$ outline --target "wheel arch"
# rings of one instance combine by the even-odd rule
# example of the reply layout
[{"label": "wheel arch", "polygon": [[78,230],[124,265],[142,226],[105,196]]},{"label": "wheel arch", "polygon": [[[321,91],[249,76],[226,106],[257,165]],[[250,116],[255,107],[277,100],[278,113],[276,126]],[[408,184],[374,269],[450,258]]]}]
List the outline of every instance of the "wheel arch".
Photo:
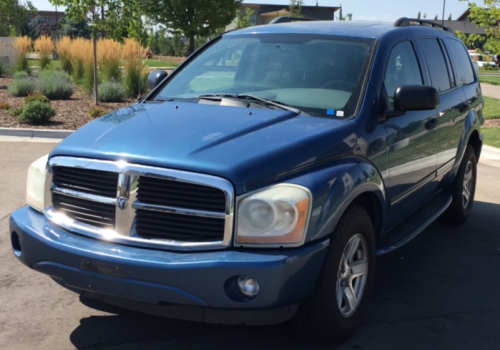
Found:
[{"label": "wheel arch", "polygon": [[381,234],[384,223],[384,218],[386,214],[386,207],[385,186],[380,172],[370,163],[365,160],[357,160],[356,163],[338,168],[332,175],[331,185],[327,193],[320,194],[322,198],[321,203],[315,203],[316,207],[313,208],[312,219],[308,231],[306,242],[312,241],[330,236],[335,230],[340,219],[349,208],[355,205],[359,206],[365,209],[370,217],[376,234],[376,238]]}]

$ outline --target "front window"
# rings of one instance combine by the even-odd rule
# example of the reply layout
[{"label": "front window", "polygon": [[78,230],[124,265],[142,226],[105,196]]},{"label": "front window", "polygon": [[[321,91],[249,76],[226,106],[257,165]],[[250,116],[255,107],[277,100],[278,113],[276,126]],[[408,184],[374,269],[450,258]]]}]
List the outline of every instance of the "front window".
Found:
[{"label": "front window", "polygon": [[369,56],[373,47],[373,40],[316,35],[280,34],[255,34],[251,35],[227,35],[206,49],[180,71],[175,74],[161,91],[154,96],[155,101],[175,100],[198,101],[201,95],[250,95],[285,104],[301,110],[305,114],[319,116],[348,117],[354,113],[359,100],[363,81],[366,75]]}]

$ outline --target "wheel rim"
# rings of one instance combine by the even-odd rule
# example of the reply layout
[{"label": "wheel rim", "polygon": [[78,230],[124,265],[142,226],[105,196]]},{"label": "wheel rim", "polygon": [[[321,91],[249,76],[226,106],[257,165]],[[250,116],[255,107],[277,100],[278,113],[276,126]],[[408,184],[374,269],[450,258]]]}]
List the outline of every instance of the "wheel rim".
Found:
[{"label": "wheel rim", "polygon": [[473,166],[471,161],[469,160],[467,164],[463,182],[462,202],[464,210],[465,208],[466,210],[471,201],[473,181]]},{"label": "wheel rim", "polygon": [[368,252],[365,238],[360,234],[355,234],[349,241],[344,249],[341,259],[337,277],[336,293],[338,306],[341,314],[345,317],[351,316],[356,310],[361,301],[367,280],[368,266]]}]

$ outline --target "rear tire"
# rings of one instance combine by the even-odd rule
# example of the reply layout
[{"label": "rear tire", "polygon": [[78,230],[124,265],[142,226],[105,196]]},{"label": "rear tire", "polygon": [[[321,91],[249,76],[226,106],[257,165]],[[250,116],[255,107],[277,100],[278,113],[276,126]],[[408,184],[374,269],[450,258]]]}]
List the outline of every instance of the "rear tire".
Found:
[{"label": "rear tire", "polygon": [[472,146],[468,145],[454,181],[450,188],[453,199],[450,205],[443,215],[443,220],[449,224],[454,225],[458,225],[464,223],[468,218],[472,210],[474,200],[477,176],[477,160],[475,152]]},{"label": "rear tire", "polygon": [[375,266],[375,241],[373,225],[369,216],[365,210],[358,206],[353,206],[344,214],[331,238],[329,248],[315,291],[310,299],[302,303],[297,313],[292,320],[292,325],[298,333],[304,335],[321,344],[330,345],[341,343],[349,337],[361,323],[363,315],[366,310],[368,298],[373,285]]}]

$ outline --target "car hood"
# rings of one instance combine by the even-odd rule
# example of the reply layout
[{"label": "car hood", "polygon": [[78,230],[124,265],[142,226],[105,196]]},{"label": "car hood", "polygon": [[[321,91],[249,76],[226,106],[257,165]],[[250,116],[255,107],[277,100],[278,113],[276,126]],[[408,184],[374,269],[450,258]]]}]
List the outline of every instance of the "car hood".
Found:
[{"label": "car hood", "polygon": [[191,103],[166,102],[162,104],[138,104],[118,110],[88,124],[69,136],[52,151],[51,156],[69,156],[113,160],[124,160],[133,163],[191,171],[224,177],[235,185],[237,193],[245,192],[280,180],[332,157],[348,152],[355,144],[354,124],[348,121],[297,115],[289,111],[273,109],[232,107]]}]

